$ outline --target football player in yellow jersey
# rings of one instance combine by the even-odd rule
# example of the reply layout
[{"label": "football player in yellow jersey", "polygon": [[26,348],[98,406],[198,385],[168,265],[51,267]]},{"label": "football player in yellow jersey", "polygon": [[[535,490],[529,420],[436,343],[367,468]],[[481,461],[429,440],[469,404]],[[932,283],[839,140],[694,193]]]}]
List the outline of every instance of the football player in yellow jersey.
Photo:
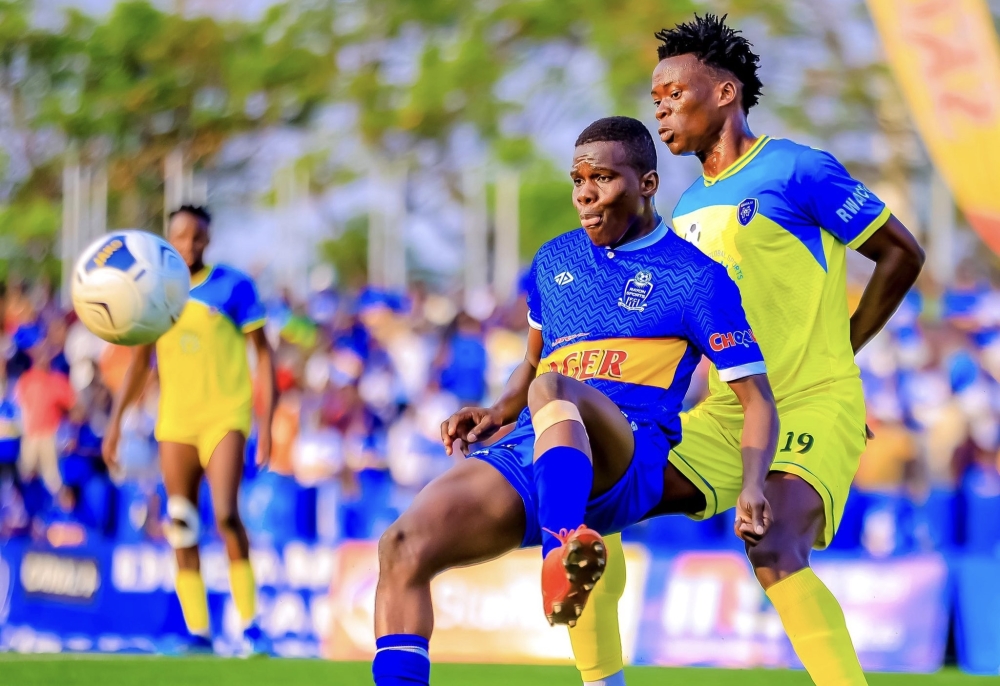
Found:
[{"label": "football player in yellow jersey", "polygon": [[153,345],[136,346],[104,440],[103,452],[108,465],[114,467],[123,411],[138,398],[148,378],[154,347],[161,389],[156,430],[170,522],[164,535],[175,550],[178,568],[175,587],[192,640],[192,650],[212,650],[206,592],[200,572],[198,492],[203,474],[208,479],[217,527],[229,556],[232,599],[243,623],[246,651],[268,653],[269,642],[256,623],[256,586],[249,560],[249,541],[238,511],[237,498],[243,471],[245,445],[251,424],[252,387],[247,355],[247,340],[256,351],[256,380],[265,398],[258,426],[257,463],[262,466],[269,459],[275,386],[271,349],[264,335],[265,311],[251,278],[227,265],[206,266],[202,258],[209,243],[210,214],[202,207],[184,206],[171,214],[167,238],[188,264],[191,274],[190,297],[176,324]]},{"label": "football player in yellow jersey", "polygon": [[[877,197],[855,179],[830,154],[788,141],[753,135],[747,123],[748,111],[757,103],[762,86],[757,74],[759,59],[749,42],[717,17],[708,15],[659,33],[658,63],[651,82],[660,138],[675,155],[694,154],[703,164],[703,174],[682,196],[673,214],[674,230],[722,264],[739,287],[753,334],[763,352],[781,420],[778,451],[764,485],[766,527],[759,528],[739,495],[744,486],[739,441],[744,426],[739,405],[714,368],[710,371],[709,398],[682,417],[682,438],[669,459],[701,498],[689,514],[698,520],[737,507],[736,534],[744,539],[754,572],[782,620],[795,651],[816,684],[823,686],[866,684],[838,602],[808,566],[811,548],[826,548],[836,531],[866,440],[864,396],[854,354],[884,326],[916,279],[925,256],[914,238]],[[618,537],[608,537],[608,567],[571,637],[584,683],[617,686],[624,684],[616,605],[624,586],[624,558]],[[856,250],[876,264],[855,314],[849,315],[846,292],[846,248]],[[744,344],[737,336],[720,336],[712,343],[722,348]]]}]

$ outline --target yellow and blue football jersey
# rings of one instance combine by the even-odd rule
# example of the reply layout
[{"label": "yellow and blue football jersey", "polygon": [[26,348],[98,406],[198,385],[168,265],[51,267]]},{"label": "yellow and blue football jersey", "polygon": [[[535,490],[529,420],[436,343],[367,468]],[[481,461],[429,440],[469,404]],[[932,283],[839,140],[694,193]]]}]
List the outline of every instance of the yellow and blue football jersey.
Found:
[{"label": "yellow and blue football jersey", "polygon": [[610,398],[631,418],[645,418],[662,429],[672,445],[680,439],[679,412],[693,372],[703,354],[713,361],[721,378],[730,381],[765,371],[762,355],[740,302],[740,295],[723,268],[670,232],[662,220],[655,231],[642,239],[613,249],[593,245],[583,228],[564,234],[541,246],[532,264],[528,287],[529,324],[541,330],[544,344],[538,373],[558,372],[590,384]]},{"label": "yellow and blue football jersey", "polygon": [[[236,269],[220,264],[205,269],[193,276],[189,299],[177,322],[155,345],[160,381],[160,400],[157,439],[193,444],[210,450],[215,446],[199,446],[207,431],[220,440],[227,430],[249,431],[252,399],[252,390],[245,335],[265,324],[265,310],[252,279]],[[210,455],[202,455],[204,464]]]},{"label": "yellow and blue football jersey", "polygon": [[[851,175],[831,154],[792,142],[764,136],[745,154],[716,178],[700,177],[680,198],[673,215],[674,231],[722,265],[739,288],[746,313],[766,360],[771,384],[779,405],[809,395],[824,395],[855,408],[863,421],[864,406],[859,374],[850,341],[846,275],[846,247],[856,248],[867,240],[890,216],[885,204]],[[714,412],[743,414],[737,400],[714,367],[710,373],[710,396],[707,402]]]}]

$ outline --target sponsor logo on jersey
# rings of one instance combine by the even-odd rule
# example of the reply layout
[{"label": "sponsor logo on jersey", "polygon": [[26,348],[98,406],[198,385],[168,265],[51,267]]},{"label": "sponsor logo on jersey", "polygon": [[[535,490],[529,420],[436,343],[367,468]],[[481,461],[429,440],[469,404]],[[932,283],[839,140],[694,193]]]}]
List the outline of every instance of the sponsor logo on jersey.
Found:
[{"label": "sponsor logo on jersey", "polygon": [[564,271],[554,276],[554,282],[561,286],[565,286],[575,280],[573,276],[569,271]]},{"label": "sponsor logo on jersey", "polygon": [[552,342],[552,346],[557,346],[579,338],[585,337],[590,335],[589,331],[584,333],[579,333],[558,338]]},{"label": "sponsor logo on jersey", "polygon": [[643,312],[646,306],[646,301],[650,294],[653,287],[651,272],[639,270],[634,277],[627,282],[622,296],[618,301],[618,305],[630,311]]},{"label": "sponsor logo on jersey", "polygon": [[709,344],[713,351],[718,352],[731,347],[740,346],[748,348],[757,343],[755,336],[751,329],[743,331],[736,331],[724,333],[714,333],[709,338]]},{"label": "sponsor logo on jersey", "polygon": [[752,220],[757,213],[759,205],[757,198],[747,198],[742,201],[737,208],[737,220],[741,226],[747,226]]},{"label": "sponsor logo on jersey", "polygon": [[682,236],[686,241],[695,245],[699,245],[701,240],[701,229],[699,223],[692,223],[682,234]]},{"label": "sponsor logo on jersey", "polygon": [[852,193],[836,212],[838,216],[844,223],[848,223],[852,219],[860,212],[862,208],[871,197],[871,193],[863,184],[859,183],[852,192]]},{"label": "sponsor logo on jersey", "polygon": [[560,361],[549,361],[549,371],[557,373],[579,380],[585,380],[595,378],[613,379],[617,380],[622,378],[622,366],[628,358],[628,352],[621,350],[601,349],[600,348],[572,352]]}]

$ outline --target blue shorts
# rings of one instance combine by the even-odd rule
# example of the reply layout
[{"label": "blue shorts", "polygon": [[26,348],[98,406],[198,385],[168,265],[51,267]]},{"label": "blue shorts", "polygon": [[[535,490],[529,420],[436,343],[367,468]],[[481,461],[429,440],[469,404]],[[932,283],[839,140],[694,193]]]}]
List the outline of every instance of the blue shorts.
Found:
[{"label": "blue shorts", "polygon": [[[587,526],[602,534],[616,533],[642,520],[662,500],[664,471],[667,467],[670,445],[662,431],[657,427],[632,421],[635,444],[633,458],[625,473],[611,489],[589,501],[584,521]],[[492,446],[472,452],[469,457],[483,460],[498,470],[518,493],[525,505],[526,527],[521,547],[541,546],[542,533],[538,517],[538,500],[533,475],[534,430],[530,424],[518,427]]]}]

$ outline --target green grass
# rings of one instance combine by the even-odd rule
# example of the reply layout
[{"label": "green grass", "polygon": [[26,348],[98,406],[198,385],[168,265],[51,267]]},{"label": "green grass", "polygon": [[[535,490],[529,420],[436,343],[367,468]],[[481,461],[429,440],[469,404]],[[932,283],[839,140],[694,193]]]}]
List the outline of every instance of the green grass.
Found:
[{"label": "green grass", "polygon": [[[234,660],[209,658],[117,657],[94,655],[69,656],[0,654],[0,686],[120,686],[247,686],[254,685],[303,686],[372,686],[368,663],[339,663],[311,660]],[[669,669],[639,667],[626,670],[629,686],[655,686],[694,684],[702,686],[807,686],[812,683],[803,672],[780,670],[757,670]],[[533,686],[581,686],[574,668],[510,665],[448,665],[434,665],[432,686]],[[871,686],[973,686],[1000,683],[997,678],[970,677],[953,669],[930,675],[904,675],[872,674],[869,680]]]}]

